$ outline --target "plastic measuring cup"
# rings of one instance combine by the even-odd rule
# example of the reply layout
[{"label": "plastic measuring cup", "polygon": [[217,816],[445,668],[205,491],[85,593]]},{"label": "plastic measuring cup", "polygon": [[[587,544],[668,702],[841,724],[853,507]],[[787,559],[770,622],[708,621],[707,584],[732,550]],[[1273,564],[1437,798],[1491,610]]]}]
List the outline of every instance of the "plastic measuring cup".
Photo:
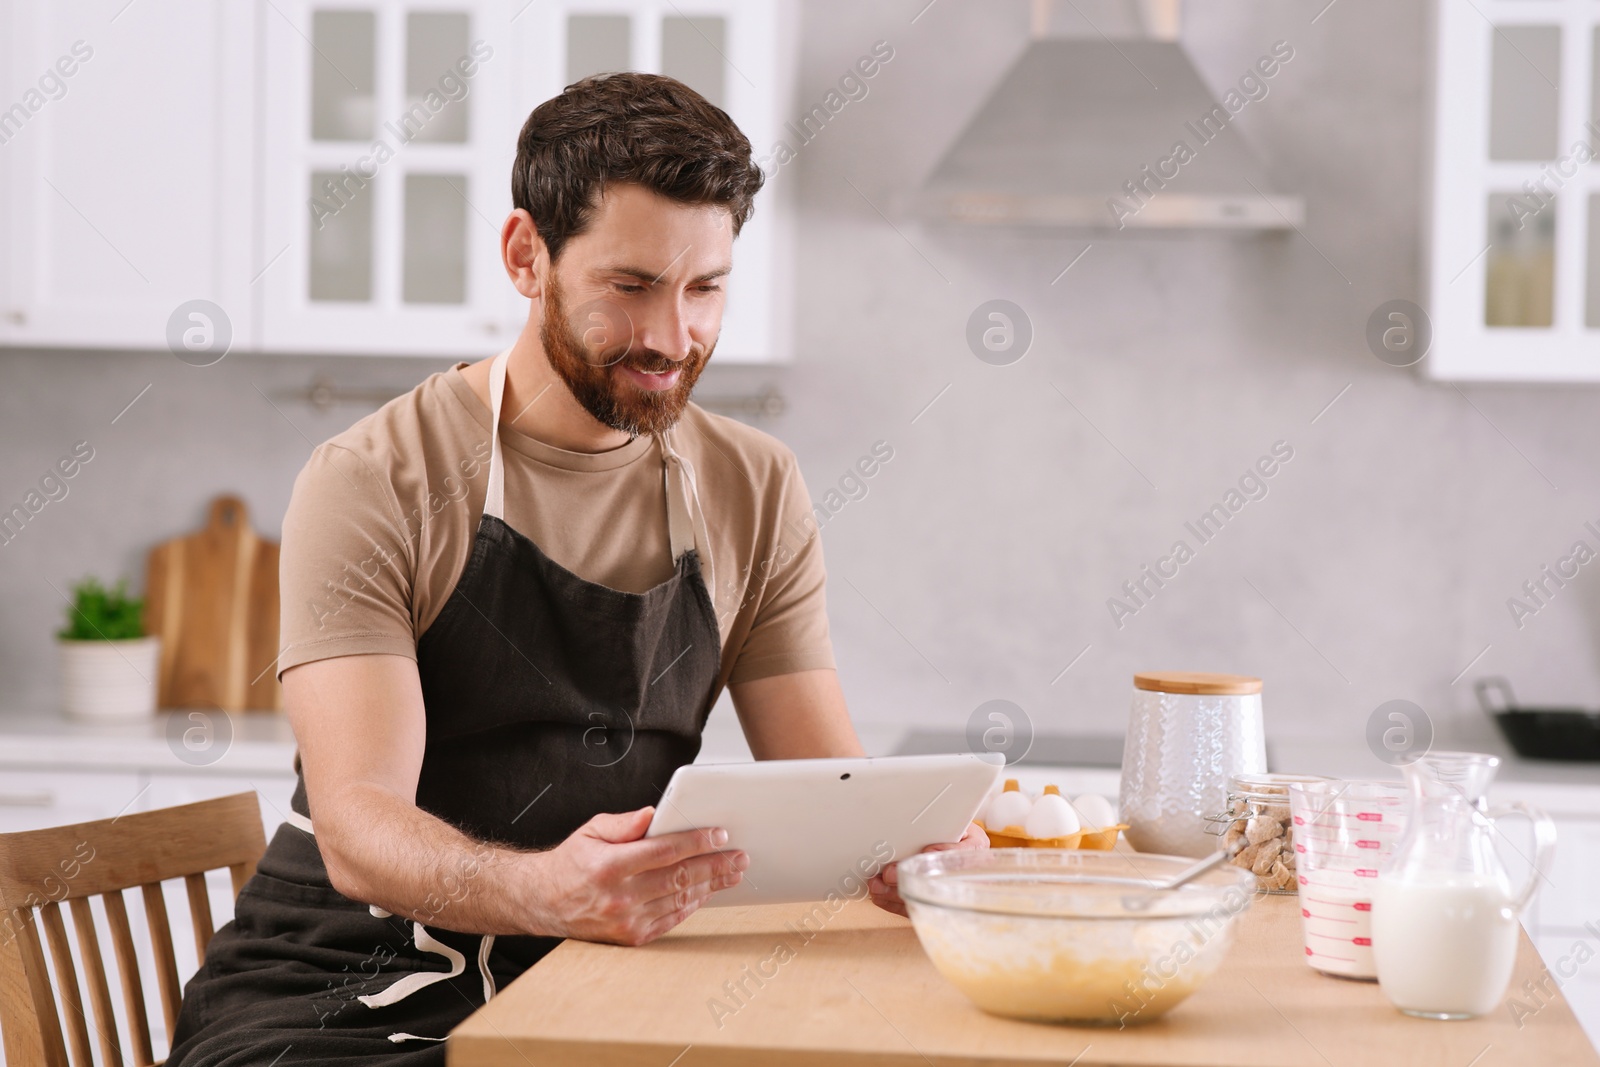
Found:
[{"label": "plastic measuring cup", "polygon": [[1393,853],[1406,824],[1410,794],[1401,781],[1333,780],[1290,783],[1289,792],[1297,885],[1307,963],[1320,971],[1346,977],[1375,980],[1377,971],[1371,945],[1371,903],[1380,863]]}]

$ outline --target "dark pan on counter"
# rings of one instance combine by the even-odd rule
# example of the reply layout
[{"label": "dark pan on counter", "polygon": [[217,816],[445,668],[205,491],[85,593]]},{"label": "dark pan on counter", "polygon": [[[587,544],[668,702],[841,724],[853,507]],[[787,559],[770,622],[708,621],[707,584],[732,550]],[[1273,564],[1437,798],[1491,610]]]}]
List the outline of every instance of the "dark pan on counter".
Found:
[{"label": "dark pan on counter", "polygon": [[1496,676],[1479,679],[1473,686],[1480,704],[1496,722],[1509,744],[1519,756],[1532,759],[1568,761],[1600,761],[1600,713],[1578,708],[1518,707],[1508,679]]}]

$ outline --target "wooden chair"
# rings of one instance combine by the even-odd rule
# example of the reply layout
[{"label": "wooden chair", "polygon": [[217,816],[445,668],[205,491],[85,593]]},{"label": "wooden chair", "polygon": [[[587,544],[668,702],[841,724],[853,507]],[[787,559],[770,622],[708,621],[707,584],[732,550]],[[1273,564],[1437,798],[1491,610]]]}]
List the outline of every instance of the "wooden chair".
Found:
[{"label": "wooden chair", "polygon": [[[182,997],[161,881],[184,878],[200,961],[213,932],[205,871],[227,868],[235,895],[253,873],[266,844],[256,793],[247,792],[207,801],[80,824],[0,835],[0,1016],[7,1067],[95,1067],[88,1030],[95,1030],[104,1067],[123,1067],[124,1060],[89,898],[100,895],[111,936],[132,1045],[131,1067],[155,1065],[138,961],[122,891],[137,886],[142,895],[167,1033],[172,1035]],[[64,900],[70,909],[93,1013],[92,1027],[86,1017],[60,905]],[[58,1014],[39,934],[41,926],[53,960],[64,1012]]]}]

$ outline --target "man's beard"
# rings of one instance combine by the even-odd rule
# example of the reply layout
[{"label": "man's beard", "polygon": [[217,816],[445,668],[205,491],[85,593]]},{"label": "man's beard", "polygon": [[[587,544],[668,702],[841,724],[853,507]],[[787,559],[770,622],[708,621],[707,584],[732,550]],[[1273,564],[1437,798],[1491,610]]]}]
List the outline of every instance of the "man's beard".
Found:
[{"label": "man's beard", "polygon": [[[692,348],[689,355],[676,363],[654,350],[633,348],[631,323],[617,304],[600,300],[580,307],[580,334],[568,318],[563,295],[552,273],[546,292],[540,338],[549,363],[582,407],[603,425],[632,434],[656,434],[674,425],[687,405],[692,390],[715,345]],[[680,369],[679,380],[668,390],[646,391],[621,375],[622,365],[648,374]]]}]

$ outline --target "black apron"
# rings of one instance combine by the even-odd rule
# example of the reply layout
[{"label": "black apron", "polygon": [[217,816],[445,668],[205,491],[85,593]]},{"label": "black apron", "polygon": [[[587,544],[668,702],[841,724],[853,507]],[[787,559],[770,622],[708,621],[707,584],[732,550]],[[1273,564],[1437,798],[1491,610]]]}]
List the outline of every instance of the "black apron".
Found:
[{"label": "black apron", "polygon": [[[597,813],[631,811],[658,801],[674,769],[695,759],[715,693],[721,655],[715,608],[701,573],[707,531],[692,470],[673,449],[668,432],[659,436],[674,575],[638,595],[586,581],[560,566],[503,520],[504,470],[498,431],[508,351],[491,364],[492,445],[485,506],[469,558],[452,594],[416,647],[428,737],[415,802],[474,838],[533,848],[553,847]],[[187,985],[167,1067],[284,1067],[349,1061],[443,1067],[445,1035],[503,986],[554,948],[559,938],[463,934],[450,929],[450,903],[472,891],[470,863],[421,908],[432,920],[416,923],[346,897],[332,887],[315,840],[302,775],[286,818],[236,901],[235,918],[215,933],[201,968]]]}]

